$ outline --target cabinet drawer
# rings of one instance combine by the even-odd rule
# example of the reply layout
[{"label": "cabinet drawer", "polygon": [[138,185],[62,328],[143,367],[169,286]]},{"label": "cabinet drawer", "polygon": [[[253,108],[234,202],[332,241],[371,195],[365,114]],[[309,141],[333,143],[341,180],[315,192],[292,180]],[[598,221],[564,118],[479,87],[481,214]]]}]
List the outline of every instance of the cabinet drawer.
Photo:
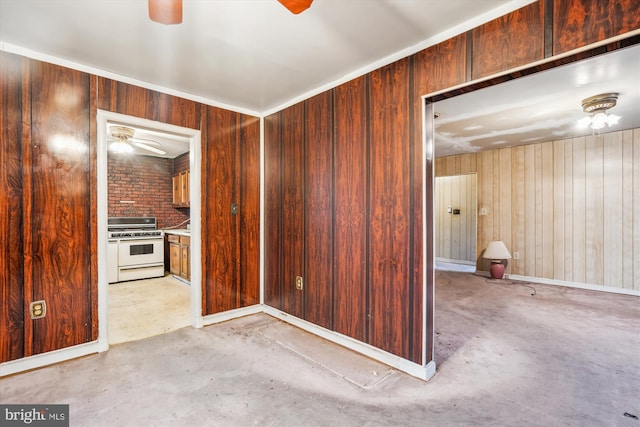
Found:
[{"label": "cabinet drawer", "polygon": [[167,236],[168,242],[173,243],[179,243],[180,241],[180,237],[179,235],[169,234]]},{"label": "cabinet drawer", "polygon": [[179,236],[179,240],[181,244],[184,244],[189,245],[190,243],[190,237],[186,236]]}]

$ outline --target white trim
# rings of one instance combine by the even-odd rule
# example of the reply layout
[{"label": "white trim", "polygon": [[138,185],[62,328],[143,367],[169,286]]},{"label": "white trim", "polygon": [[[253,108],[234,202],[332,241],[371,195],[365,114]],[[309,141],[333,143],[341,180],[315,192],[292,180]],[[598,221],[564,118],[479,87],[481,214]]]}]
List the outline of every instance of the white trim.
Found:
[{"label": "white trim", "polygon": [[179,97],[208,105],[254,116],[261,115],[256,111],[234,106],[203,97],[162,86],[139,80],[86,65],[25,48],[23,47],[4,42],[0,42],[0,51],[11,53],[76,70],[125,83]]},{"label": "white trim", "polygon": [[[640,296],[640,290],[613,287],[609,286],[560,280],[519,275],[509,274],[505,274],[505,279],[510,280],[514,280],[548,285],[561,286],[589,290],[620,294],[634,296]],[[482,276],[490,277],[490,272],[478,270],[474,274]]]},{"label": "white trim", "polygon": [[418,364],[383,350],[337,332],[329,330],[269,306],[263,306],[264,313],[327,340],[390,366],[410,375],[424,380],[428,380],[436,373],[436,363],[432,361],[425,365]]},{"label": "white trim", "polygon": [[215,324],[255,314],[264,313],[263,306],[260,304],[256,304],[251,306],[234,309],[210,315],[204,316],[203,320],[203,324],[206,326]]},{"label": "white trim", "polygon": [[201,187],[200,183],[201,159],[201,131],[106,111],[98,109],[96,117],[97,143],[97,226],[98,240],[97,245],[98,265],[98,335],[99,351],[105,351],[109,349],[108,336],[108,294],[107,265],[107,219],[108,215],[107,198],[107,146],[106,139],[108,122],[112,121],[133,126],[139,126],[179,134],[189,138],[190,144],[190,169],[198,172],[190,174],[190,189],[191,199],[190,206],[191,234],[190,245],[191,249],[190,312],[192,326],[196,328],[202,327],[201,247]]},{"label": "white trim", "polygon": [[267,116],[319,94],[392,63],[405,58],[432,46],[464,33],[485,23],[521,8],[536,1],[537,0],[511,0],[496,8],[475,17],[427,39],[407,48],[403,49],[345,75],[336,80],[306,92],[277,106],[264,111],[262,115]]},{"label": "white trim", "polygon": [[92,342],[78,345],[48,352],[6,362],[0,363],[0,378],[6,376],[38,368],[97,353],[102,352],[101,346],[97,340]]}]

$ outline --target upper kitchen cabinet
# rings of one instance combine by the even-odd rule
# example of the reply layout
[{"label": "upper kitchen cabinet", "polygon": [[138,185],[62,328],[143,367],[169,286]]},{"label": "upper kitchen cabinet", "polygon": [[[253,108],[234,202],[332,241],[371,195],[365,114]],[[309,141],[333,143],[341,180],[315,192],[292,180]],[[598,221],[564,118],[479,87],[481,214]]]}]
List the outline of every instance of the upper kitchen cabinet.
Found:
[{"label": "upper kitchen cabinet", "polygon": [[190,171],[186,170],[173,176],[173,204],[177,207],[190,207],[190,196],[189,189],[190,175]]}]

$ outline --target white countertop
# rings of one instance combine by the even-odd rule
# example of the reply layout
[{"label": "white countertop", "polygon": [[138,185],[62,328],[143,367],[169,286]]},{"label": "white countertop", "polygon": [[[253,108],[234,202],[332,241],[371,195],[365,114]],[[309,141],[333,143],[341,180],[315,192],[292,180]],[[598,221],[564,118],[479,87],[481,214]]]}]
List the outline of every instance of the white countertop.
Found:
[{"label": "white countertop", "polygon": [[165,229],[163,230],[165,234],[171,234],[185,236],[190,236],[191,234],[191,230],[189,229]]}]

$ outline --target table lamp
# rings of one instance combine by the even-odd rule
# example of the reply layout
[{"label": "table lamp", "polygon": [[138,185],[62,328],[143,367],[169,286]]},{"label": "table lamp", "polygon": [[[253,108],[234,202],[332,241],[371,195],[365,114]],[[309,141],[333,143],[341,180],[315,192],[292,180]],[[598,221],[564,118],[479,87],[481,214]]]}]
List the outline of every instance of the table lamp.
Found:
[{"label": "table lamp", "polygon": [[502,260],[507,259],[511,259],[511,255],[505,245],[502,241],[491,241],[488,245],[482,256],[483,258],[490,259],[492,263],[490,269],[490,274],[493,279],[502,279],[504,274],[505,266],[502,262]]}]

